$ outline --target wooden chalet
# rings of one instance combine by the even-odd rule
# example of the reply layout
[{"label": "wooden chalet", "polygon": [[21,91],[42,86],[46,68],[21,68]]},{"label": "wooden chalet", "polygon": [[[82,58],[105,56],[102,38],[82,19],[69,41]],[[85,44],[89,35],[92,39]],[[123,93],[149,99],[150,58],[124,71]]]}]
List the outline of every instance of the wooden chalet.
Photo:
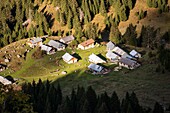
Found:
[{"label": "wooden chalet", "polygon": [[93,39],[89,39],[89,40],[83,42],[78,45],[78,48],[84,50],[95,47],[95,43],[94,45],[95,41]]},{"label": "wooden chalet", "polygon": [[118,63],[118,61],[120,58],[120,56],[116,54],[111,51],[108,51],[106,54],[106,58],[108,58],[111,62],[116,63]]},{"label": "wooden chalet", "polygon": [[100,63],[106,63],[106,61],[102,59],[98,56],[92,53],[89,57],[89,61],[95,63],[95,64]]},{"label": "wooden chalet", "polygon": [[41,48],[41,50],[47,52],[45,53],[50,55],[55,53],[55,49],[54,49],[51,47],[47,45],[42,45]]},{"label": "wooden chalet", "polygon": [[62,57],[65,62],[69,64],[74,63],[75,63],[79,60],[68,53],[65,53]]},{"label": "wooden chalet", "polygon": [[134,57],[137,58],[141,58],[141,54],[136,51],[137,50],[132,50],[129,54]]},{"label": "wooden chalet", "polygon": [[121,58],[119,61],[119,66],[126,67],[124,68],[130,69],[134,69],[140,66],[139,62],[138,64],[137,61],[126,58]]},{"label": "wooden chalet", "polygon": [[3,64],[0,64],[0,72],[4,71],[5,70],[7,66]]},{"label": "wooden chalet", "polygon": [[56,51],[64,50],[66,46],[66,45],[59,41],[50,40],[48,43],[48,45],[56,49],[58,50]]},{"label": "wooden chalet", "polygon": [[66,44],[68,44],[72,42],[75,38],[74,39],[73,35],[69,35],[71,36],[67,36],[65,37],[60,39],[60,42],[62,42]]},{"label": "wooden chalet", "polygon": [[107,50],[110,51],[112,51],[114,49],[115,45],[113,42],[109,41],[106,45],[107,46]]},{"label": "wooden chalet", "polygon": [[2,83],[4,85],[9,85],[13,83],[4,77],[0,76],[0,83]]},{"label": "wooden chalet", "polygon": [[26,43],[32,48],[37,47],[37,46],[41,46],[42,44],[42,39],[38,37],[38,38],[35,37],[31,39]]}]

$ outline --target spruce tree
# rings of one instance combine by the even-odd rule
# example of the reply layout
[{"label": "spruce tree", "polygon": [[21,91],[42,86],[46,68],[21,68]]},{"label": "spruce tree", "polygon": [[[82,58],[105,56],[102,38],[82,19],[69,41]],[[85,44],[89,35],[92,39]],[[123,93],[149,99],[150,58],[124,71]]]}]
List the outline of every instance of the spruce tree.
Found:
[{"label": "spruce tree", "polygon": [[89,103],[90,107],[90,111],[93,112],[96,106],[97,102],[97,98],[96,93],[92,88],[93,87],[89,86],[86,93],[87,99]]},{"label": "spruce tree", "polygon": [[109,40],[115,43],[115,44],[119,44],[121,39],[121,34],[117,27],[116,26],[112,24],[110,31],[109,38]]},{"label": "spruce tree", "polygon": [[153,113],[164,113],[163,107],[157,102],[156,102],[154,106]]},{"label": "spruce tree", "polygon": [[126,30],[125,34],[123,36],[124,40],[125,38],[126,43],[133,46],[137,46],[137,41],[136,37],[137,39],[136,26],[133,26],[131,23],[128,28]]},{"label": "spruce tree", "polygon": [[120,113],[120,108],[121,110],[120,106],[120,102],[118,97],[116,93],[117,92],[113,92],[112,96],[111,97],[110,107],[111,109],[110,108],[111,113],[117,113],[115,112]]},{"label": "spruce tree", "polygon": [[101,0],[100,7],[100,12],[103,16],[107,16],[106,6],[105,5],[104,0]]}]

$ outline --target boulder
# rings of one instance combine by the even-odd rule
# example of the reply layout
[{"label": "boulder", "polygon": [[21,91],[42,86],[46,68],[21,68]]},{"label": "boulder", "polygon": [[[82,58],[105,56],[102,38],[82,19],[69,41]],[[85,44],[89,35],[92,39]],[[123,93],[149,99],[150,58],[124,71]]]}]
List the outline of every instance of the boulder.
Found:
[{"label": "boulder", "polygon": [[68,73],[66,71],[62,71],[62,72],[60,73],[64,75]]},{"label": "boulder", "polygon": [[11,61],[9,59],[5,59],[5,60],[3,61],[7,63]]}]

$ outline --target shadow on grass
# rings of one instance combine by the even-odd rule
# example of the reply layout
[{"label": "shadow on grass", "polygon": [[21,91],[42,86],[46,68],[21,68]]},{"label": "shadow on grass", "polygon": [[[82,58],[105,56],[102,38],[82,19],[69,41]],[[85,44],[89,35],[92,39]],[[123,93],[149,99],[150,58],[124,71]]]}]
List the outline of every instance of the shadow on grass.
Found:
[{"label": "shadow on grass", "polygon": [[79,60],[77,61],[82,60],[81,56],[79,54],[75,53],[73,55],[71,55]]},{"label": "shadow on grass", "polygon": [[97,56],[101,58],[103,60],[107,61],[107,59],[101,54],[97,54]]}]

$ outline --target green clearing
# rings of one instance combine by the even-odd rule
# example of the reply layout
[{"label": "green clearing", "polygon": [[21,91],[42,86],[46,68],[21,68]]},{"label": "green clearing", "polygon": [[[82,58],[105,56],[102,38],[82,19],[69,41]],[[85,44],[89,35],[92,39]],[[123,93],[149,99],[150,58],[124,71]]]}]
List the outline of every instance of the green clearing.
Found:
[{"label": "green clearing", "polygon": [[[88,57],[91,53],[100,54],[103,56],[105,56],[106,50],[105,51],[105,46],[101,46],[99,47],[94,48],[87,50],[76,50],[78,49],[73,50],[68,48],[67,49],[63,51],[59,51],[52,55],[46,55],[39,59],[34,59],[33,60],[32,55],[36,50],[36,48],[34,49],[30,52],[28,54],[25,61],[22,64],[22,68],[19,70],[11,74],[14,77],[18,78],[22,78],[30,82],[34,79],[34,80],[38,80],[40,78],[44,80],[49,79],[51,80],[63,77],[63,76],[67,76],[67,74],[80,72],[78,71],[81,70],[81,73],[78,74],[78,76],[84,75],[83,73],[87,70],[87,66],[91,63],[88,61]],[[66,52],[67,52],[71,54],[75,53],[82,58],[76,63],[74,64],[68,64],[63,61],[61,57]],[[62,71],[66,71],[67,73],[66,75],[62,75],[61,73]],[[6,73],[7,75],[7,70]],[[56,71],[57,70],[59,71]]]},{"label": "green clearing", "polygon": [[[106,46],[100,46],[90,49],[86,50],[70,49],[68,47],[65,51],[60,51],[52,55],[46,55],[42,58],[38,59],[32,59],[31,55],[32,55],[35,50],[36,52],[36,48],[30,51],[27,56],[26,60],[21,64],[22,68],[19,70],[11,74],[12,76],[17,78],[21,78],[30,83],[33,79],[37,82],[40,77],[43,81],[44,80],[48,79],[52,81],[52,83],[56,85],[60,83],[64,95],[70,95],[72,88],[76,89],[78,85],[81,86],[87,87],[90,85],[95,89],[97,93],[108,92],[109,95],[114,91],[116,91],[121,99],[124,97],[126,92],[130,92],[134,91],[137,95],[141,104],[147,106],[153,107],[154,103],[157,101],[161,103],[166,105],[170,104],[170,86],[169,82],[170,78],[170,73],[166,72],[165,74],[155,72],[156,65],[148,63],[147,53],[146,53],[140,61],[143,61],[142,66],[134,70],[130,71],[126,69],[122,69],[121,71],[117,72],[112,71],[106,75],[94,75],[86,72],[87,67],[90,63],[88,61],[88,57],[91,53],[100,54],[105,57],[106,50]],[[68,64],[63,61],[60,57],[66,52],[71,54],[76,53],[82,58],[76,63],[74,64]],[[113,69],[114,65],[108,63],[103,65],[107,67]],[[67,74],[63,75],[61,72],[66,70]],[[8,70],[7,70],[1,74],[7,73],[8,75]]]}]

